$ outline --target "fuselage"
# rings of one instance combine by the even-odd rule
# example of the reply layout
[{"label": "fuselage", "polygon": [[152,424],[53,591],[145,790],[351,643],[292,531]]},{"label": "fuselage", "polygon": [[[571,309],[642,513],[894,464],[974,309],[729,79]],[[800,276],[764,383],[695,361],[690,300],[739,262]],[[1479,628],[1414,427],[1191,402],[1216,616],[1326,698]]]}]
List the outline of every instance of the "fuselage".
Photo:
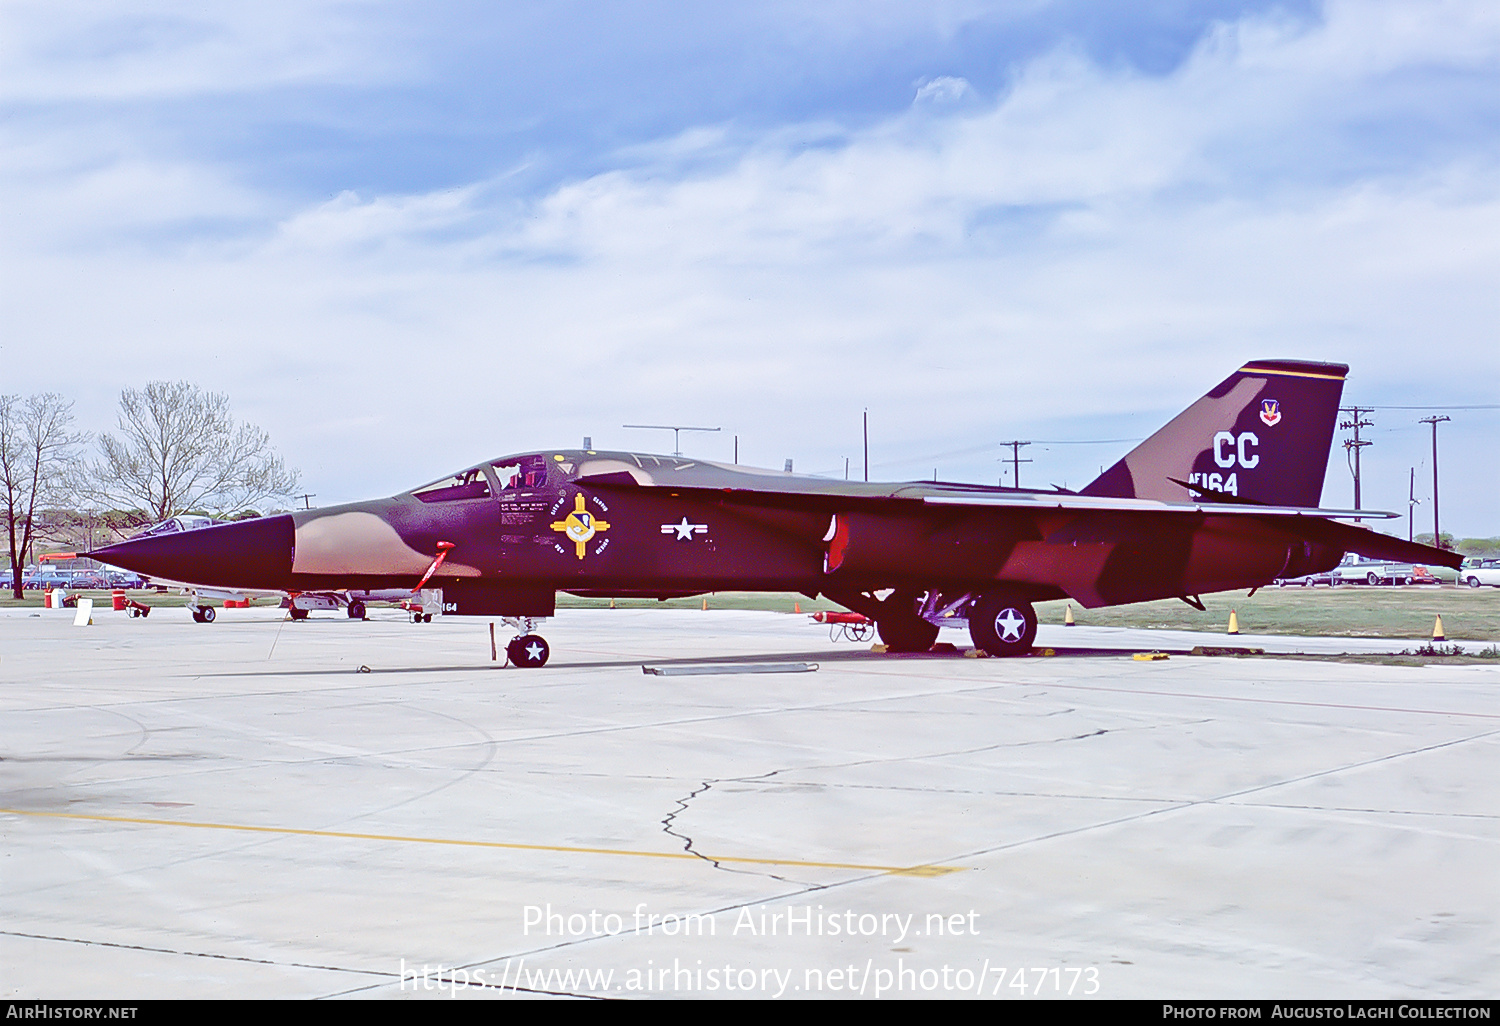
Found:
[{"label": "fuselage", "polygon": [[[1067,597],[1094,606],[1255,586],[1336,566],[1343,550],[1306,541],[1269,521],[1180,510],[1127,516],[1048,506],[1046,493],[922,482],[863,484],[643,454],[562,450],[502,457],[390,498],[290,513],[156,538],[136,538],[101,552],[101,558],[147,574],[209,586],[298,592],[414,588],[430,572],[427,588],[442,588],[447,612],[547,616],[558,590],[585,594],[669,596],[728,590],[850,594],[891,588],[981,590],[1000,581],[1034,600]],[[925,498],[965,491],[1035,497],[1034,508],[934,507]]]}]

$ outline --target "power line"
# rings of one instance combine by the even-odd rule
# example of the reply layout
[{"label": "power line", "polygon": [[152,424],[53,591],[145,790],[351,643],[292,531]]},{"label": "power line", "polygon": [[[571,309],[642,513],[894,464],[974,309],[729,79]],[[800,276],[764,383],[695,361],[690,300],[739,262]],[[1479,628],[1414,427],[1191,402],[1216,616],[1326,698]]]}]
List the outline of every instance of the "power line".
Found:
[{"label": "power line", "polygon": [[1481,404],[1479,405],[1423,405],[1401,406],[1380,406],[1362,407],[1362,409],[1373,410],[1404,410],[1437,411],[1448,410],[1455,411],[1500,409],[1500,404]]}]

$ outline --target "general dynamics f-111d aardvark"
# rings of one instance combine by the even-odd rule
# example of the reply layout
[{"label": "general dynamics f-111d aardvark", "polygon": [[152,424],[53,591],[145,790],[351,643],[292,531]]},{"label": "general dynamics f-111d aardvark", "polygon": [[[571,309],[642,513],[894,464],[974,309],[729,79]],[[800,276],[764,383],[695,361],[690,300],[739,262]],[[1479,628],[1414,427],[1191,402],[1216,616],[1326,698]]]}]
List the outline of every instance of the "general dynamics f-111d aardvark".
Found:
[{"label": "general dynamics f-111d aardvark", "polygon": [[1333,569],[1345,553],[1458,567],[1459,556],[1338,521],[1397,515],[1317,508],[1347,366],[1277,360],[1249,362],[1077,493],[929,482],[855,483],[687,459],[622,452],[555,450],[496,459],[395,497],[249,520],[174,535],[133,539],[92,553],[97,558],[150,575],[218,587],[306,592],[440,588],[443,613],[507,618],[521,633],[506,649],[517,666],[541,666],[549,646],[532,632],[537,619],[553,615],[557,591],[596,597],[676,597],[721,590],[798,592],[826,597],[873,618],[890,651],[913,652],[930,649],[942,625],[967,625],[976,646],[995,656],[1020,655],[1031,649],[1038,625],[1033,602],[1069,598],[1088,608],[1175,597],[1202,609],[1198,596]]}]

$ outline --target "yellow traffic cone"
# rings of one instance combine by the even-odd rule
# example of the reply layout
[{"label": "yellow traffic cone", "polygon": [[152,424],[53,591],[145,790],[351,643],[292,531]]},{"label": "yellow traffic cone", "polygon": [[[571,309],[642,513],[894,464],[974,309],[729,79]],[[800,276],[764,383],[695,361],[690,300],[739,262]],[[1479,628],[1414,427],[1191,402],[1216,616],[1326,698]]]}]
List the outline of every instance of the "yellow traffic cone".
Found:
[{"label": "yellow traffic cone", "polygon": [[616,609],[616,602],[614,598],[611,597],[609,607],[611,609]]},{"label": "yellow traffic cone", "polygon": [[1445,642],[1445,637],[1444,630],[1440,614],[1436,618],[1432,636],[1432,642]]},{"label": "yellow traffic cone", "polygon": [[1071,604],[1066,604],[1065,611],[1064,626],[1069,627],[1075,626],[1075,621],[1071,609]]},{"label": "yellow traffic cone", "polygon": [[1236,635],[1240,634],[1236,611],[1232,609],[1230,615],[1227,633],[1230,635]]}]

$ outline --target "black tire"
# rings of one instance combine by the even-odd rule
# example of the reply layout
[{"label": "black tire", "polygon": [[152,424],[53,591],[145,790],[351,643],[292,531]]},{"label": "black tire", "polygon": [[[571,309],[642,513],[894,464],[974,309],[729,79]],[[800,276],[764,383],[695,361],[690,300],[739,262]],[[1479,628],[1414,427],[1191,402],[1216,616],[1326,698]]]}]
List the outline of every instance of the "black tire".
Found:
[{"label": "black tire", "polygon": [[1479,588],[1481,585],[1479,579],[1476,577],[1472,576],[1467,579],[1467,583],[1470,588],[1475,589]]},{"label": "black tire", "polygon": [[1366,574],[1366,583],[1372,586],[1379,585],[1381,581],[1380,577],[1372,571]]},{"label": "black tire", "polygon": [[190,611],[194,622],[202,623],[206,622],[205,620],[204,613],[202,609],[195,608]]},{"label": "black tire", "polygon": [[881,640],[890,652],[913,653],[930,651],[937,638],[940,628],[916,615],[916,597],[910,593],[896,592],[881,603],[880,615],[876,618],[876,626]]},{"label": "black tire", "polygon": [[523,668],[539,668],[545,665],[550,655],[550,649],[545,639],[537,635],[523,635],[509,642],[506,649],[508,658],[513,665]]},{"label": "black tire", "polygon": [[215,622],[216,614],[214,607],[202,607],[202,622],[209,623]]},{"label": "black tire", "polygon": [[984,594],[977,599],[969,611],[969,629],[975,645],[992,656],[1005,657],[1025,655],[1031,650],[1037,633],[1038,621],[1032,604],[1009,593],[1001,591]]},{"label": "black tire", "polygon": [[288,609],[289,616],[294,620],[305,620],[308,616],[308,610],[298,608],[294,605],[290,605]]},{"label": "black tire", "polygon": [[348,616],[352,619],[365,620],[367,617],[365,604],[359,600],[352,600],[347,607]]}]

